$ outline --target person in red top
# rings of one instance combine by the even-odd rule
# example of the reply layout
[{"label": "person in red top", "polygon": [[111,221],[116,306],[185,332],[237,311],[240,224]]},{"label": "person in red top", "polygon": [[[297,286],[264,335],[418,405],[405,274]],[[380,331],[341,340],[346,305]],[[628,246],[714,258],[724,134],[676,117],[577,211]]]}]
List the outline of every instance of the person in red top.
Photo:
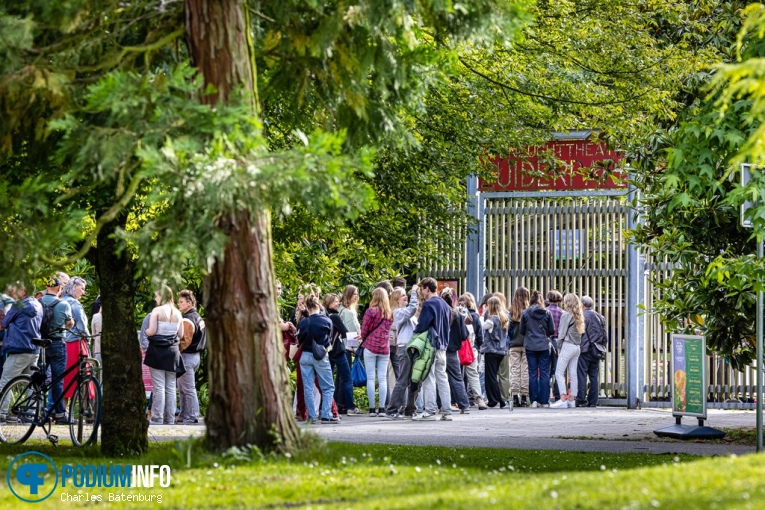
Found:
[{"label": "person in red top", "polygon": [[[370,304],[363,317],[360,336],[361,340],[361,345],[364,349],[363,357],[367,376],[367,393],[369,402],[370,416],[376,416],[385,409],[387,393],[387,377],[390,349],[389,334],[392,323],[392,313],[390,307],[388,293],[384,288],[376,288],[373,292]],[[376,377],[379,384],[379,407],[375,407],[375,381]]]}]

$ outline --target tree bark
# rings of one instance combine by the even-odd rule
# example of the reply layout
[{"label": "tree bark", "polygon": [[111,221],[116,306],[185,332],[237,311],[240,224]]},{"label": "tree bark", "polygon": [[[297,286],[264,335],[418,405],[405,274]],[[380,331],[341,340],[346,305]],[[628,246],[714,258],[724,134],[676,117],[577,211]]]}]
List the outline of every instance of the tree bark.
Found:
[{"label": "tree bark", "polygon": [[148,450],[148,423],[146,417],[146,399],[142,379],[142,362],[135,324],[134,302],[135,294],[134,268],[129,253],[125,250],[117,253],[117,242],[112,236],[118,226],[124,227],[126,214],[121,219],[106,225],[97,236],[97,269],[101,290],[102,314],[104,327],[101,338],[103,370],[103,395],[101,443],[102,452],[108,455],[134,455]]},{"label": "tree bark", "polygon": [[[206,419],[208,445],[213,451],[251,444],[266,449],[291,450],[297,445],[299,434],[292,412],[288,373],[284,359],[276,302],[269,212],[264,210],[253,219],[246,210],[226,215],[215,225],[227,234],[228,241],[222,256],[217,258],[210,274],[205,278],[204,291],[209,354],[210,397]],[[248,17],[244,0],[186,0],[187,39],[192,60],[204,77],[205,86],[213,85],[218,93],[202,95],[201,102],[209,104],[227,100],[237,87],[252,95],[253,114],[256,114],[255,86],[256,78],[250,45]]]}]

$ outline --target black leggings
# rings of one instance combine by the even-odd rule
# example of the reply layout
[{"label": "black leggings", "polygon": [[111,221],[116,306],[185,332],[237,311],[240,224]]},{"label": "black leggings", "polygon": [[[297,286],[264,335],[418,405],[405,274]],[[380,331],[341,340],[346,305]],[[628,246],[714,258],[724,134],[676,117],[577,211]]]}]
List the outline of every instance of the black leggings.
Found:
[{"label": "black leggings", "polygon": [[498,403],[502,403],[502,399],[498,379],[498,372],[500,364],[505,357],[504,355],[493,353],[484,353],[485,373],[485,388],[489,407],[495,407]]}]

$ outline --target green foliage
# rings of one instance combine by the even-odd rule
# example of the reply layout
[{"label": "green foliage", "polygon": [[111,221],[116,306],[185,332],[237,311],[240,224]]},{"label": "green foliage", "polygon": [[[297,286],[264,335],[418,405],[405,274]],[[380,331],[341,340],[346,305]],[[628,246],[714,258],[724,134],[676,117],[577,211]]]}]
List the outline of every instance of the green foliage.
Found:
[{"label": "green foliage", "polygon": [[[638,202],[644,221],[632,234],[633,240],[643,246],[656,261],[665,261],[671,264],[672,274],[655,282],[662,294],[653,305],[669,330],[691,332],[699,330],[706,335],[709,348],[722,354],[737,368],[748,365],[754,357],[755,292],[763,288],[763,264],[754,257],[756,245],[751,233],[740,226],[739,207],[747,200],[759,200],[765,190],[765,179],[756,171],[751,184],[744,189],[736,183],[739,163],[745,160],[760,162],[762,154],[752,149],[759,138],[763,111],[758,101],[756,65],[765,55],[763,33],[752,29],[762,25],[762,8],[753,7],[746,11],[751,14],[738,37],[741,63],[719,65],[700,82],[694,82],[695,94],[693,101],[682,113],[678,126],[661,142],[669,145],[658,158],[643,164],[635,182],[643,192]],[[718,42],[725,45],[734,40],[740,23],[727,9],[717,13],[718,20],[727,32],[718,35]],[[765,209],[758,207],[749,213],[755,224],[754,234],[762,237]],[[729,55],[727,45],[717,55],[723,62]]]}]

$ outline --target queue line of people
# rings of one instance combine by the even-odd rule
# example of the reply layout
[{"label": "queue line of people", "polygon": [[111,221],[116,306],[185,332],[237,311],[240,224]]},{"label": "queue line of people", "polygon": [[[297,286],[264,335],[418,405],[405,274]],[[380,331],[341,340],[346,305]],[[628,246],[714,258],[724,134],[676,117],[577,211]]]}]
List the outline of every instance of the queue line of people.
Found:
[{"label": "queue line of people", "polygon": [[[338,423],[343,414],[361,414],[353,401],[350,368],[354,355],[362,355],[367,375],[366,386],[370,416],[383,416],[391,419],[452,420],[452,413],[469,413],[472,406],[482,410],[493,407],[512,409],[517,406],[566,408],[597,405],[599,354],[596,344],[605,345],[605,319],[592,309],[592,299],[587,296],[581,299],[574,293],[549,292],[545,300],[540,292],[518,287],[509,308],[502,293],[488,293],[477,307],[471,293],[458,296],[448,287],[437,293],[437,281],[427,277],[407,291],[403,285],[395,286],[383,281],[372,291],[372,299],[360,323],[357,316],[358,288],[348,285],[341,295],[329,294],[319,301],[319,289],[310,287],[300,296],[293,323],[283,322],[283,332],[295,326],[299,351],[295,358],[303,372],[295,409],[302,408],[301,398],[305,400],[307,410],[302,417],[309,422]],[[419,333],[427,333],[435,351],[431,368],[421,384],[411,384],[413,359],[406,351],[407,343]],[[319,342],[334,354],[318,367],[311,342]],[[321,406],[321,417],[317,416],[313,394],[334,397],[329,407]],[[475,356],[463,363],[458,353],[467,340]],[[328,327],[317,329],[304,319],[324,315]],[[306,377],[303,357],[314,370]],[[343,362],[328,362],[331,357]]]}]

